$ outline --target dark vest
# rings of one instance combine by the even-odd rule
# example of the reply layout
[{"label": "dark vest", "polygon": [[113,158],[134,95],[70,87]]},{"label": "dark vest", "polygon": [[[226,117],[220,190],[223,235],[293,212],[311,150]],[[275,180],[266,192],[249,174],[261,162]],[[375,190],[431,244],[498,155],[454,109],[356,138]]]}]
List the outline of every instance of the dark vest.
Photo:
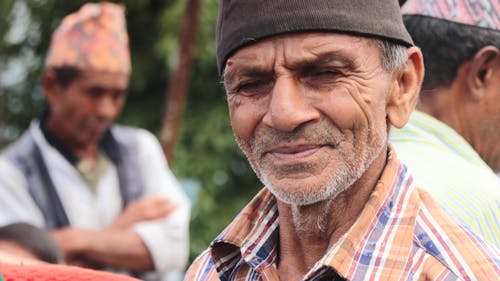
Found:
[{"label": "dark vest", "polygon": [[[27,130],[20,139],[8,147],[3,154],[8,159],[21,171],[27,182],[29,193],[43,214],[45,221],[45,225],[47,229],[56,229],[71,225],[68,218],[49,173],[44,159],[30,131],[31,130]],[[113,126],[105,135],[101,144],[101,148],[115,166],[118,176],[120,192],[124,206],[130,202],[141,197],[143,194],[142,178],[139,172],[137,136],[134,129],[121,126]]]}]

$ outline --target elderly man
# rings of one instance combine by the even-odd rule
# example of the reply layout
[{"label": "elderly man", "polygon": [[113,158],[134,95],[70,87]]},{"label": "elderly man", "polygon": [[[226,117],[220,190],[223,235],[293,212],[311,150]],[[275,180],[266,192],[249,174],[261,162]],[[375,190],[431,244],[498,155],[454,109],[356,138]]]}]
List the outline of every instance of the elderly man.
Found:
[{"label": "elderly man", "polygon": [[499,252],[448,217],[425,192],[414,186],[412,177],[388,143],[389,125],[401,127],[406,123],[416,101],[424,71],[421,52],[414,46],[403,25],[397,1],[389,0],[368,1],[360,0],[269,1],[221,0],[219,6],[217,49],[218,64],[226,89],[232,127],[238,143],[265,187],[254,199],[194,262],[187,273],[186,280],[480,280],[494,280],[500,275]]},{"label": "elderly man", "polygon": [[417,183],[428,190],[450,214],[484,236],[484,237],[500,249],[500,180],[493,171],[500,172],[500,97],[499,93],[500,71],[500,3],[496,1],[479,1],[461,0],[452,5],[443,0],[414,1],[410,0],[402,8],[405,23],[416,45],[422,49],[426,66],[426,73],[416,111],[412,115],[409,122],[404,128],[392,130],[390,138],[398,154],[413,172]]},{"label": "elderly man", "polygon": [[112,125],[124,105],[131,69],[124,9],[121,5],[103,2],[99,4],[86,4],[78,11],[65,17],[53,35],[41,81],[48,108],[41,118],[33,121],[28,131],[15,143],[0,155],[0,226],[16,222],[26,222],[51,231],[67,263],[92,267],[139,273],[152,273],[140,277],[153,280],[167,272],[183,270],[188,257],[188,241],[189,203],[168,167],[159,144],[153,135],[144,130]]}]

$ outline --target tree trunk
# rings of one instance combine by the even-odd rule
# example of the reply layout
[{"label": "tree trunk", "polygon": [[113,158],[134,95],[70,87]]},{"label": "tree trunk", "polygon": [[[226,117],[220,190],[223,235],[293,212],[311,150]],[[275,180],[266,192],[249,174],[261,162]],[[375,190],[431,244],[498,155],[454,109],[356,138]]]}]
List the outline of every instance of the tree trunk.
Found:
[{"label": "tree trunk", "polygon": [[186,6],[185,14],[183,20],[180,34],[179,35],[179,62],[170,77],[170,86],[168,90],[166,102],[162,120],[162,127],[160,133],[160,140],[165,156],[169,162],[170,167],[173,165],[173,158],[178,131],[181,121],[185,101],[187,94],[190,70],[192,61],[191,56],[192,50],[194,46],[197,32],[198,18],[200,4],[200,0],[188,0]]}]

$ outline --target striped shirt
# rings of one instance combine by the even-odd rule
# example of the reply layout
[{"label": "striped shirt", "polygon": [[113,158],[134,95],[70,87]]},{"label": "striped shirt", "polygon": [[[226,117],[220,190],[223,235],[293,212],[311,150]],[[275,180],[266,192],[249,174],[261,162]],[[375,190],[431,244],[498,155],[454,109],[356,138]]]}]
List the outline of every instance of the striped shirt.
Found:
[{"label": "striped shirt", "polygon": [[482,159],[466,140],[450,127],[436,119],[422,112],[414,111],[408,124],[402,129],[391,129],[390,139],[400,158],[408,167],[415,178],[416,183],[426,189],[441,205],[452,216],[468,226],[498,248],[500,248],[500,179]]},{"label": "striped shirt", "polygon": [[[364,208],[352,227],[337,241],[301,280],[311,280],[347,280],[499,280],[500,272],[500,255],[499,251],[465,228],[459,225],[444,212],[440,208],[425,191],[415,187],[412,177],[407,171],[406,167],[400,163],[395,154],[391,152],[387,164],[379,181]],[[192,264],[186,275],[185,280],[279,280],[277,265],[279,246],[279,216],[275,197],[267,189],[263,189],[240,213],[235,219]]]}]

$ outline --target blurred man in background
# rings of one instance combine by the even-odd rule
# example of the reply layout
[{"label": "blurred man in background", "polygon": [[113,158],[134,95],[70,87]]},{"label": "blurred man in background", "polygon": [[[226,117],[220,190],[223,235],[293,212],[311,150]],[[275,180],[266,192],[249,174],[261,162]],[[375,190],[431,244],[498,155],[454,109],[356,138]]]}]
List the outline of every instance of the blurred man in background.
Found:
[{"label": "blurred man in background", "polygon": [[471,227],[500,249],[500,180],[495,173],[500,171],[500,3],[496,1],[480,1],[460,0],[451,5],[449,1],[439,0],[408,0],[402,8],[405,24],[416,45],[420,47],[424,56],[426,72],[416,111],[412,114],[409,122],[404,128],[392,130],[390,138],[402,160],[415,174],[418,185],[428,190],[450,214]]},{"label": "blurred man in background", "polygon": [[159,144],[153,135],[144,130],[113,125],[125,102],[131,67],[124,9],[121,5],[103,2],[99,4],[86,4],[78,11],[65,17],[53,35],[41,82],[48,108],[39,119],[35,119],[25,134],[0,155],[0,226],[16,222],[27,222],[51,231],[66,263],[101,269],[124,271],[152,280],[160,278],[165,272],[179,271],[184,268],[188,255],[188,227],[190,206],[178,183],[168,167]]}]

